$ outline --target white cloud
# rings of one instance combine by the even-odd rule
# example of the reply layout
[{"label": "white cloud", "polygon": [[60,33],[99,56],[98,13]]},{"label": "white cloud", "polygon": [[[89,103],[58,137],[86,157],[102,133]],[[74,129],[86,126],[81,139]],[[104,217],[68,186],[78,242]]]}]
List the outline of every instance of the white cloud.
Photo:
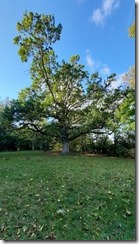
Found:
[{"label": "white cloud", "polygon": [[102,9],[95,9],[93,12],[92,17],[91,15],[91,20],[97,24],[103,24],[104,18],[104,16],[101,10]]},{"label": "white cloud", "polygon": [[94,23],[98,25],[101,24],[99,25],[104,25],[106,18],[110,15],[111,15],[114,10],[119,7],[119,0],[103,0],[103,2],[100,8],[95,9],[92,14],[91,19]]},{"label": "white cloud", "polygon": [[[96,61],[93,57],[92,59],[91,51],[88,49],[86,49],[86,64],[89,68],[91,73],[99,72],[100,76],[104,79],[107,79],[108,76],[112,74],[112,73],[108,65],[106,64],[104,64],[100,61]],[[114,81],[111,83],[110,88],[111,89],[115,89],[119,87],[120,86],[126,87],[128,85],[127,83],[123,81],[123,76],[127,73],[125,72],[126,73],[117,74]]]},{"label": "white cloud", "polygon": [[93,68],[94,64],[94,62],[91,56],[87,55],[86,57],[86,61],[87,65],[89,68]]},{"label": "white cloud", "polygon": [[[86,49],[86,64],[89,68],[91,73],[99,72],[99,73],[103,80],[104,79],[108,79],[106,78],[112,74],[112,73],[109,66],[108,65],[103,63],[100,61],[98,61],[93,58],[92,57],[91,51],[88,49]],[[113,80],[110,86],[110,89],[115,89],[119,87],[119,86],[126,87],[129,85],[127,83],[123,81],[123,77],[127,72],[127,71],[120,74],[117,74],[115,78],[115,80]]]},{"label": "white cloud", "polygon": [[110,69],[107,64],[104,64],[100,61],[94,60],[92,57],[91,53],[89,49],[86,49],[86,64],[89,68],[91,72],[98,72],[102,75],[104,76],[108,75],[106,76],[110,75],[111,72]]},{"label": "white cloud", "polygon": [[86,51],[86,62],[87,66],[91,69],[93,69],[93,68],[95,64],[95,63],[92,57],[91,56],[90,50],[88,48]]},{"label": "white cloud", "polygon": [[105,17],[106,16],[107,16],[111,14],[113,7],[114,0],[106,0],[104,1],[103,2],[102,9]]},{"label": "white cloud", "polygon": [[103,66],[100,71],[102,73],[100,74],[106,75],[110,75],[110,69],[107,65],[103,65]]}]

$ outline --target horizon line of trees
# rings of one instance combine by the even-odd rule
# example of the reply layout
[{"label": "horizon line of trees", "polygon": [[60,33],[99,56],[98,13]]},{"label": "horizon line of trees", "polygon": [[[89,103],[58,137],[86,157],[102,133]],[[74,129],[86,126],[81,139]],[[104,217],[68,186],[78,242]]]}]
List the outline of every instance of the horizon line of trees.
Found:
[{"label": "horizon line of trees", "polygon": [[[62,145],[60,141],[53,137],[41,135],[40,133],[33,131],[26,127],[21,129],[17,126],[19,125],[12,124],[8,117],[7,108],[9,108],[11,102],[8,98],[2,102],[0,102],[0,152],[5,151],[33,150],[55,151],[62,152]],[[70,153],[80,153],[80,152],[84,153],[86,152],[96,154],[104,154],[110,156],[126,157],[130,157],[135,158],[135,131],[129,129],[123,127],[123,129],[117,130],[115,134],[104,131],[104,133],[90,134],[83,135],[69,143]]]}]

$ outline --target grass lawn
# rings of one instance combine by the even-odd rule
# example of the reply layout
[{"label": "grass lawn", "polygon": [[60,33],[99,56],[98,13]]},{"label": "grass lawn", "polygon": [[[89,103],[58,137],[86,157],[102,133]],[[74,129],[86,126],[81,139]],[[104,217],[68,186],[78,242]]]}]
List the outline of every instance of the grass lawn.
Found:
[{"label": "grass lawn", "polygon": [[0,153],[0,177],[1,181],[0,188],[0,240],[81,240],[135,240],[135,164],[134,160],[103,157],[75,156],[65,156],[47,155],[47,153],[37,152],[12,152]]}]

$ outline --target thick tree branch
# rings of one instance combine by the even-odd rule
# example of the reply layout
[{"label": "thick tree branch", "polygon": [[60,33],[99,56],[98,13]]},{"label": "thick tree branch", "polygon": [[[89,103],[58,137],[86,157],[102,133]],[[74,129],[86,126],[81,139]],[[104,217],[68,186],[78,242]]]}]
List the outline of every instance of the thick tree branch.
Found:
[{"label": "thick tree branch", "polygon": [[80,129],[80,131],[74,132],[76,133],[71,136],[69,136],[69,141],[71,141],[81,136],[82,135],[88,134],[89,133],[102,134],[104,133],[102,131],[102,133],[99,131],[98,132],[94,130],[98,130],[103,129],[104,128],[104,124],[100,125],[99,127],[97,126],[95,126],[97,127],[92,129],[91,126],[89,126],[85,128],[83,127],[85,126],[82,126],[78,129]]},{"label": "thick tree branch", "polygon": [[42,64],[41,66],[39,62],[39,66],[43,73],[45,78],[45,81],[47,85],[52,96],[53,100],[55,103],[55,104],[59,105],[59,104],[55,98],[54,94],[52,90],[51,86],[49,82],[49,78],[45,68],[43,57],[43,52],[41,49],[41,55],[40,53],[41,57],[41,64]]}]

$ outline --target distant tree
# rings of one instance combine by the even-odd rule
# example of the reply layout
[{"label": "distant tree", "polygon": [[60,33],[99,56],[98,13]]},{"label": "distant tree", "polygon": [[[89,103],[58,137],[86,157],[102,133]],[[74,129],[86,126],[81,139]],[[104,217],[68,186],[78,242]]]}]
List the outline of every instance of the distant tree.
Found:
[{"label": "distant tree", "polygon": [[45,137],[42,135],[34,131],[33,131],[26,127],[21,129],[17,127],[17,129],[13,131],[12,135],[16,138],[16,149],[21,150],[49,150],[50,145],[51,141],[51,138]]},{"label": "distant tree", "polygon": [[[135,65],[134,65],[129,68],[128,72],[125,73],[123,77],[123,81],[129,86],[128,93],[126,97],[122,103],[118,111],[117,115],[120,120],[125,126],[126,130],[130,130],[134,131],[135,129],[135,71]],[[134,23],[130,26],[129,31],[129,37],[135,37],[135,23]]]},{"label": "distant tree", "polygon": [[[132,131],[125,132],[124,130],[121,130],[117,131],[115,139],[112,148],[111,146],[111,151],[112,155],[119,156],[130,157],[130,156],[134,157],[135,155],[134,156],[135,150],[135,133]],[[134,150],[133,153],[132,155],[132,150]]]},{"label": "distant tree", "polygon": [[128,71],[123,77],[123,81],[125,82],[134,89],[135,87],[135,65],[134,65],[130,67]]},{"label": "distant tree", "polygon": [[[0,151],[7,150],[15,150],[16,146],[16,140],[12,133],[14,133],[13,132],[15,128],[12,120],[8,118],[7,107],[8,109],[10,105],[10,101],[9,98],[4,99],[6,100],[0,102]],[[5,115],[5,111],[6,113],[6,118]]]},{"label": "distant tree", "polygon": [[117,117],[121,122],[126,130],[128,131],[133,130],[134,132],[135,128],[135,91],[134,89],[130,89],[126,97],[119,107],[117,111]]},{"label": "distant tree", "polygon": [[[124,74],[123,79],[124,82],[128,83],[128,85],[129,85],[133,88],[135,88],[135,65],[134,65],[130,67],[127,73]],[[129,28],[129,37],[131,37],[135,38],[135,21]]]},{"label": "distant tree", "polygon": [[[129,84],[132,88],[135,88],[135,65],[134,65],[130,67],[127,73],[123,76],[123,80]],[[131,37],[135,38],[135,21],[129,28],[129,37]]]}]

